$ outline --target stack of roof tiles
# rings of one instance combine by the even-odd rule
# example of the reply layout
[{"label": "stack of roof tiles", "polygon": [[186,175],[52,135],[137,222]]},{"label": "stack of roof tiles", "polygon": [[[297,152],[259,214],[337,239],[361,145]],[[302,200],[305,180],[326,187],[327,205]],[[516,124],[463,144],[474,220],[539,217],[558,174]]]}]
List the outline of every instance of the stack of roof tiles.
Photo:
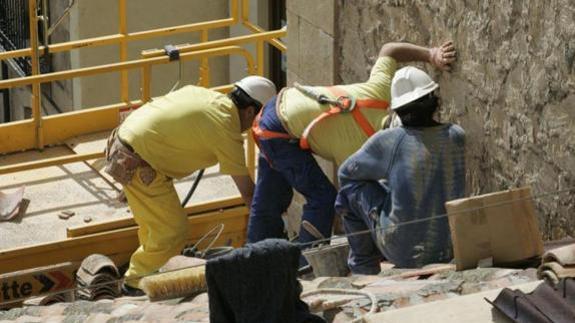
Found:
[{"label": "stack of roof tiles", "polygon": [[119,280],[120,276],[117,268],[113,262],[106,256],[98,254],[94,254],[84,259],[76,275],[77,288],[76,297],[81,300],[86,300],[95,301],[105,299],[113,299],[120,296]]}]

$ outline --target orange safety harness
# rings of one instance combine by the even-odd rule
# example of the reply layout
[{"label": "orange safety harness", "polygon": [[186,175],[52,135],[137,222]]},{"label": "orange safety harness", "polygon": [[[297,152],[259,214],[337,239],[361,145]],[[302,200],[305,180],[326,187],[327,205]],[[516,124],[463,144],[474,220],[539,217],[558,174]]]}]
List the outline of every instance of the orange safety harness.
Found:
[{"label": "orange safety harness", "polygon": [[[342,113],[351,113],[354,119],[368,137],[373,135],[375,131],[369,122],[360,111],[364,108],[380,109],[384,110],[388,108],[388,102],[383,100],[369,99],[356,99],[348,94],[342,89],[336,86],[327,88],[337,99],[330,99],[323,95],[319,95],[308,90],[300,85],[296,84],[297,89],[306,95],[313,98],[321,104],[330,104],[330,108],[322,113],[308,124],[304,130],[299,141],[300,148],[306,150],[310,149],[308,138],[313,128],[321,121],[329,117]],[[288,134],[262,129],[259,125],[263,109],[261,109],[253,123],[252,130],[254,141],[259,145],[259,139],[297,139]]]}]

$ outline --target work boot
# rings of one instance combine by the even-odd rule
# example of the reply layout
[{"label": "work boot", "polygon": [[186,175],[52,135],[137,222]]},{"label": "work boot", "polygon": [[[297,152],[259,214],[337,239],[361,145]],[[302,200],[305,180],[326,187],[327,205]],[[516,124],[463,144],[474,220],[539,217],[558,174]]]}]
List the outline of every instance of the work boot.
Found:
[{"label": "work boot", "polygon": [[146,294],[141,289],[132,287],[128,285],[125,283],[123,283],[121,287],[121,291],[123,296],[127,296],[134,297],[143,296]]}]

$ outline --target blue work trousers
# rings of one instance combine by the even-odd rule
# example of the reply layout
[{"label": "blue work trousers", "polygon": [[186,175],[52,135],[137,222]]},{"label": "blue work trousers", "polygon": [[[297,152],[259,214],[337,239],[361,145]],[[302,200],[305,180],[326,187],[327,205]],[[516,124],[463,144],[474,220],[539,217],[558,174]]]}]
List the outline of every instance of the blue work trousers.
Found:
[{"label": "blue work trousers", "polygon": [[[337,191],[317,163],[310,151],[301,149],[297,140],[259,138],[260,153],[258,163],[258,170],[256,186],[251,207],[248,228],[248,242],[252,243],[269,238],[278,238],[285,237],[283,221],[281,215],[286,211],[290,204],[293,196],[293,189],[302,194],[306,200],[303,210],[302,220],[307,220],[319,230],[326,237],[331,236],[334,214],[334,204]],[[278,132],[287,133],[278,118],[275,108],[275,97],[266,104],[259,124],[262,129]],[[305,230],[300,230],[298,241],[304,243],[317,240]]]},{"label": "blue work trousers", "polygon": [[344,227],[346,234],[354,234],[347,237],[350,245],[350,253],[348,259],[348,265],[353,274],[377,275],[380,271],[380,263],[385,259],[382,252],[383,247],[382,243],[383,239],[383,234],[380,221],[382,212],[388,212],[390,207],[389,192],[387,188],[380,183],[373,181],[357,181],[342,187],[337,197],[336,208],[337,212],[343,216]]}]

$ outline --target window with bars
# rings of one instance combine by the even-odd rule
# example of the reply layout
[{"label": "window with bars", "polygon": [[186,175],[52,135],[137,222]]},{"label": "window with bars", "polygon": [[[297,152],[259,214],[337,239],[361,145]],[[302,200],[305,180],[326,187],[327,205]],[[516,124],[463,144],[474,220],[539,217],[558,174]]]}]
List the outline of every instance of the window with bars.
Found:
[{"label": "window with bars", "polygon": [[[30,47],[29,17],[28,12],[28,0],[0,0],[0,51],[11,51]],[[12,59],[15,64],[10,64],[17,70],[16,72],[22,76],[31,75],[31,66],[29,57],[17,57]],[[49,63],[48,55],[45,55],[40,58],[40,67],[42,72],[49,72]],[[39,37],[42,37],[43,30],[39,24],[38,29]],[[41,15],[41,8],[37,14]]]}]

